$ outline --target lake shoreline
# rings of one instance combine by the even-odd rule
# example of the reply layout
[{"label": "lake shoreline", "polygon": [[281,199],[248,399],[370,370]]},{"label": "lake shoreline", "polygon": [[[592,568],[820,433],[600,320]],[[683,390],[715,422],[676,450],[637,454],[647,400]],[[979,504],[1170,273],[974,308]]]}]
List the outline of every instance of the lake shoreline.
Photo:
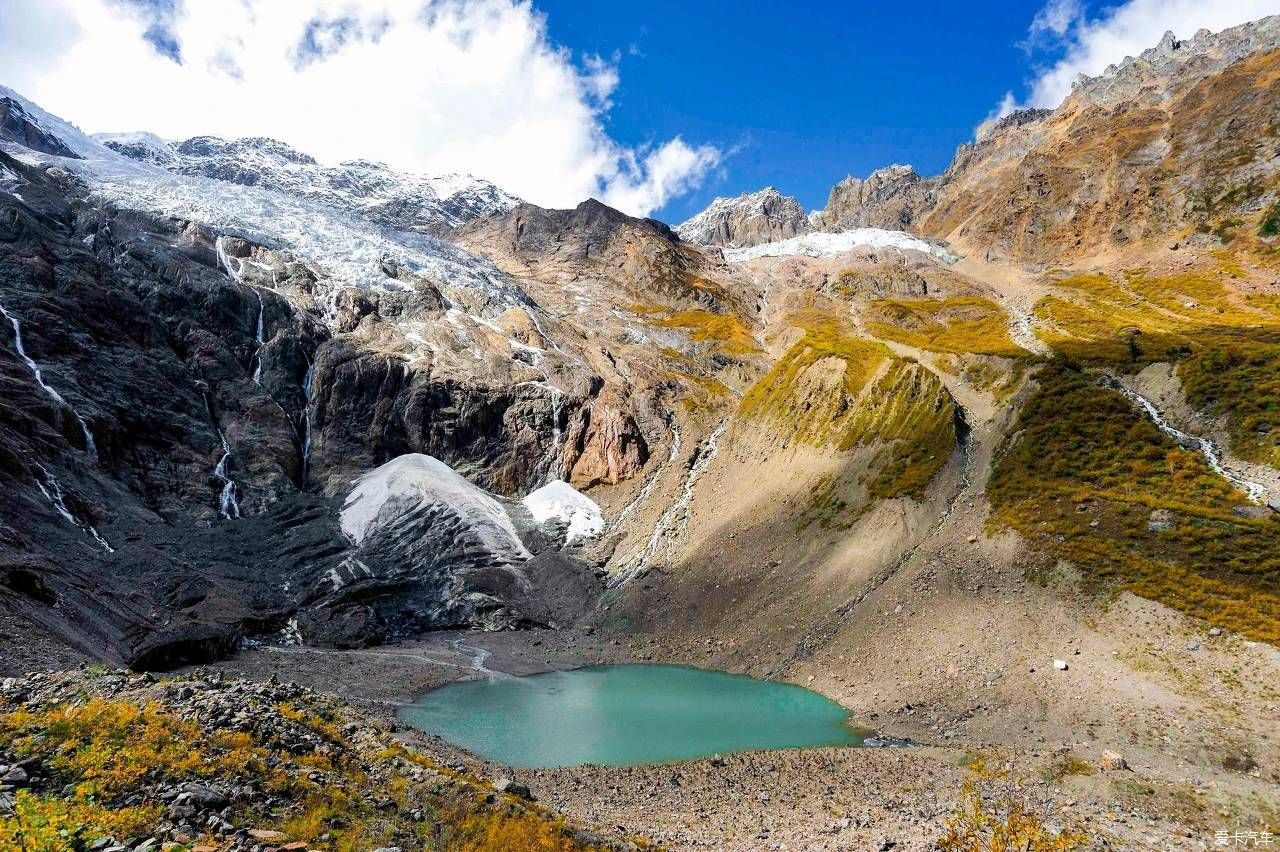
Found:
[{"label": "lake shoreline", "polygon": [[[565,630],[536,630],[487,633],[448,631],[363,650],[251,647],[212,667],[249,679],[291,681],[338,696],[370,714],[402,740],[443,765],[492,781],[507,777],[527,786],[539,802],[577,822],[614,829],[620,836],[640,834],[667,848],[680,850],[863,849],[926,850],[944,832],[975,753],[964,746],[920,744],[910,748],[823,747],[741,752],[676,762],[616,767],[590,765],[559,769],[518,769],[495,763],[404,724],[397,716],[400,707],[430,690],[455,681],[478,677],[473,658],[457,644],[487,650],[486,667],[516,676],[574,669],[589,665],[656,662],[698,666],[697,655],[652,635],[600,636],[590,627]],[[1009,766],[1024,774],[1035,771],[1032,756],[1008,752]],[[847,704],[820,690],[814,690],[849,709]]]}]

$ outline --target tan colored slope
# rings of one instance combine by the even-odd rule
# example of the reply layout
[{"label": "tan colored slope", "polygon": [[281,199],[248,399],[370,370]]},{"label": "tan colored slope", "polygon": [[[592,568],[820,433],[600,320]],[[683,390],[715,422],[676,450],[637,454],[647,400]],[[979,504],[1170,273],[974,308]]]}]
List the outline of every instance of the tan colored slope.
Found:
[{"label": "tan colored slope", "polygon": [[1232,221],[1252,221],[1277,196],[1280,111],[1274,93],[1280,82],[1280,50],[1250,57],[1204,79],[1117,103],[1098,104],[1079,92],[1046,119],[1005,129],[958,155],[938,191],[937,205],[920,221],[921,232],[951,241],[961,252],[982,259],[1029,264],[1060,264],[1116,248],[1154,246],[1199,230],[1209,233],[1231,227]]}]

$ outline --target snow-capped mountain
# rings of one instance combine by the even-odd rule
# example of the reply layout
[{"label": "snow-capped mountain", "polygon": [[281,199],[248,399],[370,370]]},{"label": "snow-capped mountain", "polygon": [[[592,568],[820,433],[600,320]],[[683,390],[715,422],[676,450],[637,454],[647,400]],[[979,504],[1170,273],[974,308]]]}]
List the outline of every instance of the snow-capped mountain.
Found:
[{"label": "snow-capped mountain", "polygon": [[196,136],[174,144],[149,133],[96,134],[93,138],[122,155],[184,175],[206,177],[246,186],[255,186],[317,201],[359,214],[388,227],[438,235],[467,222],[515,207],[522,201],[488,181],[461,174],[431,176],[396,171],[381,163],[362,160],[348,161],[335,166],[323,166],[311,156],[277,140],[261,137],[226,140],[213,136]]},{"label": "snow-capped mountain", "polygon": [[[0,128],[0,148],[27,162],[42,161],[68,170],[85,182],[93,196],[123,207],[182,219],[274,249],[284,249],[312,266],[331,296],[336,285],[378,290],[411,290],[415,286],[395,270],[429,278],[452,301],[475,311],[528,303],[528,299],[511,280],[489,262],[425,231],[448,228],[447,220],[425,212],[455,199],[460,210],[471,179],[407,177],[367,164],[360,168],[326,170],[307,156],[271,140],[191,144],[187,153],[149,133],[108,136],[111,148],[10,89],[0,85],[0,100],[11,105],[7,110],[19,118]],[[178,167],[202,159],[223,178],[209,177],[196,168],[188,175]],[[356,175],[363,174],[369,187],[382,185],[384,195],[362,199]],[[419,228],[394,223],[397,204],[403,207],[402,221],[423,212]],[[319,175],[328,175],[334,183],[329,191]],[[224,179],[236,173],[238,163],[242,180]],[[26,145],[34,137],[41,145],[37,149]],[[414,198],[412,187],[417,185],[421,198]],[[503,193],[503,204],[516,202]]]},{"label": "snow-capped mountain", "polygon": [[677,232],[686,242],[737,248],[784,240],[808,232],[811,228],[803,208],[794,197],[781,195],[773,186],[765,189],[731,198],[718,197],[705,210],[676,227]]}]

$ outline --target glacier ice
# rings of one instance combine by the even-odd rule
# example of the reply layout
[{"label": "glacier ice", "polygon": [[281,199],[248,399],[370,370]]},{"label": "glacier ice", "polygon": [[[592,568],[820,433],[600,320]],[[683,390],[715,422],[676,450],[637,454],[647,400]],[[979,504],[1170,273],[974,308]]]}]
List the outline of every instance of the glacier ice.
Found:
[{"label": "glacier ice", "polygon": [[874,228],[856,228],[840,232],[812,232],[780,241],[742,248],[724,250],[725,259],[732,263],[748,261],[764,257],[792,256],[823,257],[838,255],[856,248],[892,248],[902,250],[913,250],[932,255],[948,263],[954,262],[958,259],[945,249],[905,232]]},{"label": "glacier ice", "polygon": [[459,516],[492,553],[518,562],[530,557],[501,503],[487,492],[467,480],[442,461],[426,454],[410,453],[395,458],[358,478],[341,511],[341,529],[357,546],[373,531],[423,507],[442,506]]}]

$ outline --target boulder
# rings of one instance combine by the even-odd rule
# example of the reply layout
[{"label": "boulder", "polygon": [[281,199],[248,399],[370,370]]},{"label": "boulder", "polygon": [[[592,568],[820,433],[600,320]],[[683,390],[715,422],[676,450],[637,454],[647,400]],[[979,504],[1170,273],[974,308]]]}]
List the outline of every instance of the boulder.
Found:
[{"label": "boulder", "polygon": [[532,801],[533,797],[529,788],[524,784],[517,782],[510,778],[502,777],[497,780],[493,786],[494,790],[500,793],[504,793],[515,796],[519,798]]}]

